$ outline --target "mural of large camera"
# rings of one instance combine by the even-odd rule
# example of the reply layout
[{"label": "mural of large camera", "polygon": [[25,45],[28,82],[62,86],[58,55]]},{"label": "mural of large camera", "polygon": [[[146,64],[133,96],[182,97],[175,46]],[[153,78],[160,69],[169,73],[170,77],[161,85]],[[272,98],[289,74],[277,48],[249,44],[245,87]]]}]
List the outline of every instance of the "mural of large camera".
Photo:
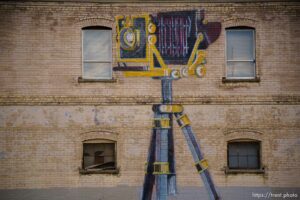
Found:
[{"label": "mural of large camera", "polygon": [[[117,58],[118,66],[113,70],[124,71],[126,76],[148,76],[152,77],[171,76],[174,78],[179,78],[194,75],[201,77],[206,73],[205,64],[205,49],[218,38],[221,30],[221,23],[217,22],[207,22],[204,18],[204,10],[182,11],[158,13],[154,15],[120,16],[116,16],[117,30]],[[145,66],[130,66],[129,63],[146,63]],[[172,66],[182,66],[176,68]]]}]

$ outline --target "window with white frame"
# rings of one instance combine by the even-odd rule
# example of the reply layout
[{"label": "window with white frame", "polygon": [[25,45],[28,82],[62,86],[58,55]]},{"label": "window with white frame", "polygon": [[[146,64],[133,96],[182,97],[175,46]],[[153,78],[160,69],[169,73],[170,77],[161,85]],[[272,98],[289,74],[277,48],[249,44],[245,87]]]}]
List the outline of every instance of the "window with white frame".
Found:
[{"label": "window with white frame", "polygon": [[226,28],[226,79],[254,79],[256,76],[255,53],[255,29],[248,27],[234,27],[230,28]]},{"label": "window with white frame", "polygon": [[111,28],[105,27],[100,27],[86,27],[82,29],[82,75],[84,79],[112,79],[112,32]]}]

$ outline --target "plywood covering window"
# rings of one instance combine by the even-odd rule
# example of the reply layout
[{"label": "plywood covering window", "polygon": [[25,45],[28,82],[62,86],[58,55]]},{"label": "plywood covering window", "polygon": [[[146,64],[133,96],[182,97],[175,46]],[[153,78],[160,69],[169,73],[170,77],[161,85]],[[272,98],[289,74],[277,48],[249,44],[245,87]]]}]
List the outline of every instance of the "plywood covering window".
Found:
[{"label": "plywood covering window", "polygon": [[105,27],[96,27],[86,27],[82,29],[82,73],[83,79],[112,79],[112,32],[111,28]]},{"label": "plywood covering window", "polygon": [[107,171],[116,170],[116,144],[114,141],[108,140],[91,140],[89,141],[85,141],[83,144],[83,166],[82,168],[87,171]]},{"label": "plywood covering window", "polygon": [[236,142],[229,142],[228,145],[228,168],[231,169],[260,169],[260,142],[256,141],[239,142],[235,141]]},{"label": "plywood covering window", "polygon": [[226,28],[226,79],[254,79],[256,76],[255,48],[255,29],[248,27],[234,27],[230,28]]}]

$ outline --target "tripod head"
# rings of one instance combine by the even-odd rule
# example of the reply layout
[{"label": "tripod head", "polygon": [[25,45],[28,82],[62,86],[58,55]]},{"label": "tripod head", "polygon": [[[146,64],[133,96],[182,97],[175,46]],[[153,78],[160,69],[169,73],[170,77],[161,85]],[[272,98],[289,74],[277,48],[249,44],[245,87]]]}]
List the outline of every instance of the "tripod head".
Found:
[{"label": "tripod head", "polygon": [[[126,76],[142,76],[155,78],[168,77],[175,79],[192,76],[203,77],[206,73],[206,65],[205,51],[211,43],[217,39],[221,30],[221,23],[217,22],[208,22],[204,18],[204,10],[199,11],[194,10],[192,11],[180,11],[160,13],[153,15],[116,16],[117,32],[117,58],[118,66],[114,67],[114,71],[123,71]],[[142,66],[136,66],[137,63]]]}]

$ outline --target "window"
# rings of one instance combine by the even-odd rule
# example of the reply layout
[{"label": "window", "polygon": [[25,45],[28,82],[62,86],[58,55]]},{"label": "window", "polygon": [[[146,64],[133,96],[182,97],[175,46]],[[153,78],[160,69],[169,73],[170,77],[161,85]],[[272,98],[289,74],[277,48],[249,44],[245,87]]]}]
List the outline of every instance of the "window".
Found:
[{"label": "window", "polygon": [[254,141],[250,141],[252,142],[229,142],[228,145],[228,168],[231,169],[260,169],[260,142]]},{"label": "window", "polygon": [[232,28],[227,28],[226,31],[226,79],[253,79],[256,77],[255,60],[255,29],[248,27],[236,27]]},{"label": "window", "polygon": [[84,171],[95,172],[100,171],[105,172],[109,171],[116,170],[116,144],[114,141],[108,140],[88,140],[90,141],[85,141],[83,144],[83,160],[82,167]]},{"label": "window", "polygon": [[83,79],[112,79],[112,33],[111,28],[103,27],[87,27],[82,29],[82,64],[83,68],[82,69]]}]

